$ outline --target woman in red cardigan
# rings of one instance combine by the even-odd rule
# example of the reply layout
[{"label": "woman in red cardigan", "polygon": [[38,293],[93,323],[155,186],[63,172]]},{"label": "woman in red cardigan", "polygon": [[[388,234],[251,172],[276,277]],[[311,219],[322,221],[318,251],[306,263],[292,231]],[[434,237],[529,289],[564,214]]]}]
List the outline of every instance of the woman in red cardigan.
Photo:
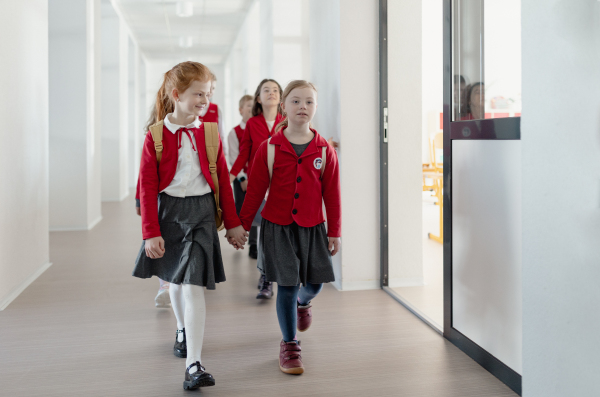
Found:
[{"label": "woman in red cardigan", "polygon": [[[338,159],[335,150],[309,125],[317,108],[315,87],[309,82],[299,80],[290,82],[283,95],[283,110],[286,117],[274,135],[267,141],[263,142],[258,150],[251,170],[247,193],[240,215],[244,228],[249,231],[255,214],[269,188],[269,194],[262,213],[261,234],[259,249],[264,259],[263,264],[266,281],[277,282],[277,314],[283,338],[280,343],[279,363],[281,371],[290,374],[300,374],[304,372],[301,356],[300,342],[296,338],[296,329],[301,332],[306,331],[312,323],[311,300],[320,292],[323,283],[335,281],[331,259],[340,249],[341,221],[341,203]],[[327,229],[322,209],[323,201],[326,209]]]},{"label": "woman in red cardigan", "polygon": [[[147,134],[143,149],[139,177],[143,243],[137,258],[133,275],[142,278],[156,276],[170,283],[170,297],[177,321],[176,341],[173,351],[176,356],[186,358],[184,389],[194,389],[215,384],[215,379],[201,366],[201,354],[206,313],[204,289],[215,289],[216,283],[225,281],[225,277],[215,219],[215,186],[209,169],[204,128],[198,117],[208,103],[206,96],[210,90],[210,71],[204,65],[194,62],[182,62],[166,73],[156,101],[156,121],[162,122],[162,157],[159,164],[152,134]],[[237,248],[242,248],[247,236],[236,213],[225,157],[219,140],[217,167],[220,206],[228,240]]]},{"label": "woman in red cardigan", "polygon": [[[249,174],[251,170],[255,155],[261,143],[270,137],[274,131],[274,127],[282,120],[280,104],[281,94],[282,91],[280,86],[275,80],[269,79],[264,79],[257,87],[254,97],[254,102],[252,110],[252,117],[247,121],[244,133],[239,149],[239,154],[230,171],[230,178],[232,182],[243,168],[247,165]],[[273,297],[272,287],[272,283],[265,280],[264,275],[262,272],[258,284],[259,292],[255,299],[269,299]],[[257,244],[260,243],[260,225],[261,219],[259,214],[254,220],[254,224],[257,228],[258,239]],[[258,251],[258,267],[261,268],[262,257]],[[254,247],[250,247],[251,251],[254,251]]]}]

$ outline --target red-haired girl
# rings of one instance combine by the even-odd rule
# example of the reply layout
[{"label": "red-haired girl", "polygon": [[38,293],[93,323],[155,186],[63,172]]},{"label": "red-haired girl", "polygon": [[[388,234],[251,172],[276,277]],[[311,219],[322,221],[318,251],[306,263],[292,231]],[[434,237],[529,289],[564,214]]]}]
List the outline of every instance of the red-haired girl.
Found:
[{"label": "red-haired girl", "polygon": [[[250,173],[255,156],[260,144],[271,137],[275,127],[282,119],[280,103],[282,90],[280,85],[274,79],[264,79],[257,87],[254,97],[254,104],[252,110],[252,116],[247,122],[242,141],[240,145],[238,156],[230,171],[230,178],[232,182],[246,165],[248,165],[248,174]],[[255,299],[269,299],[273,296],[272,287],[272,283],[266,280],[261,270],[261,275],[258,286],[260,290]],[[261,219],[258,215],[254,221],[254,226],[260,226]],[[259,268],[262,269],[262,258],[259,251],[258,256]],[[260,231],[258,233],[260,237]]]},{"label": "red-haired girl", "polygon": [[[299,375],[304,372],[301,356],[300,342],[296,338],[296,330],[302,332],[307,330],[312,323],[311,300],[320,292],[323,283],[334,281],[331,257],[340,250],[341,218],[340,185],[337,152],[309,125],[317,108],[317,92],[314,85],[306,81],[298,80],[290,83],[283,94],[282,103],[285,119],[278,125],[276,133],[267,141],[263,142],[258,150],[251,170],[247,193],[240,215],[244,228],[248,230],[267,190],[269,194],[263,210],[260,237],[266,281],[277,282],[277,314],[283,338],[280,343],[279,365],[282,372]],[[326,209],[327,219],[327,231],[322,208],[323,201]]]},{"label": "red-haired girl", "polygon": [[[215,217],[216,209],[214,191],[218,187],[222,217],[227,233],[228,241],[238,249],[245,243],[247,234],[240,225],[240,221],[236,214],[226,161],[219,141],[216,164],[217,168],[218,186],[213,181],[209,167],[204,126],[197,117],[207,105],[211,73],[204,65],[194,62],[182,62],[166,73],[156,101],[156,124],[151,129],[162,125],[162,143],[155,142],[151,133],[147,134],[144,143],[140,171],[140,191],[143,243],[137,258],[133,275],[142,278],[156,276],[170,283],[171,302],[177,319],[177,337],[174,349],[175,355],[187,358],[184,385],[185,390],[216,384],[214,379],[200,363],[206,313],[204,288],[215,289],[215,284],[225,280]],[[161,160],[157,160],[157,151],[162,146]]]}]

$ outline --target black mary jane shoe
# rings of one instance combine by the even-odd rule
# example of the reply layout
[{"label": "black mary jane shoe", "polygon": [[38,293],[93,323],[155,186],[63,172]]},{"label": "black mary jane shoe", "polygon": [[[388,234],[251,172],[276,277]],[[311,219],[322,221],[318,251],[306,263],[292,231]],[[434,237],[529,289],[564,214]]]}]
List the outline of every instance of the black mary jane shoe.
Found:
[{"label": "black mary jane shoe", "polygon": [[[212,375],[206,372],[204,367],[198,361],[194,363],[187,367],[185,375],[185,379],[183,385],[184,390],[194,390],[200,388],[200,387],[213,386],[215,385],[215,380]],[[189,371],[193,366],[197,366],[197,371],[191,374],[190,375]]]},{"label": "black mary jane shoe", "polygon": [[[186,339],[185,328],[182,330],[177,330],[176,333],[176,338],[175,343],[173,348],[173,352],[176,357],[182,358],[186,358],[187,356],[187,344]],[[178,342],[178,335],[183,332],[183,340],[182,342]]]}]

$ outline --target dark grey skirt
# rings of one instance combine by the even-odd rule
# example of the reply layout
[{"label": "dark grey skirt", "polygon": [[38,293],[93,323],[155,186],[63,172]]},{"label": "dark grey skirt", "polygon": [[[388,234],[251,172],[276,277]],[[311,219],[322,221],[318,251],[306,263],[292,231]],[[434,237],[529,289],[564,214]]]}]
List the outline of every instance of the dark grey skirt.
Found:
[{"label": "dark grey skirt", "polygon": [[288,225],[278,225],[263,218],[261,225],[259,242],[263,260],[262,269],[268,281],[275,282],[282,286],[294,286],[300,284],[306,285],[307,283],[318,284],[335,281],[332,265],[331,253],[328,249],[328,240],[326,228],[324,223],[311,227],[302,227],[295,223]]},{"label": "dark grey skirt", "polygon": [[177,284],[192,284],[200,286],[204,286],[208,289],[215,289],[215,284],[226,280],[221,254],[219,238],[214,217],[216,208],[213,194],[209,193],[204,195],[181,198],[173,197],[161,192],[158,197],[158,215],[161,234],[165,242],[165,253],[163,257],[158,259],[151,259],[146,256],[145,249],[145,242],[143,242],[136,261],[133,276],[141,278],[148,278],[156,276],[166,281]]}]

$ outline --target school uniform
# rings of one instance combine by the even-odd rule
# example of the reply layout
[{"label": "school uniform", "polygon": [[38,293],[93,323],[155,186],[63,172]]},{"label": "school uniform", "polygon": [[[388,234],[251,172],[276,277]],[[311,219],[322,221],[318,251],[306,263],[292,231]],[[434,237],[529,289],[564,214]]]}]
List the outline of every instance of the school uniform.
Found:
[{"label": "school uniform", "polygon": [[[341,201],[338,158],[335,150],[313,129],[314,137],[299,156],[281,130],[272,135],[270,142],[275,148],[275,156],[272,179],[269,177],[267,153],[268,149],[268,141],[263,142],[257,151],[250,173],[248,189],[240,217],[243,226],[247,231],[251,227],[254,216],[269,188],[269,195],[261,213],[262,219],[260,237],[264,262],[264,271],[267,281],[276,282],[281,286],[294,286],[330,282],[335,280],[328,245],[328,237],[341,237]],[[325,170],[321,178],[322,147],[326,147]],[[327,212],[327,231],[324,224],[323,201]]]},{"label": "school uniform", "polygon": [[271,127],[268,126],[263,114],[250,118],[246,124],[243,138],[240,144],[239,154],[230,171],[231,174],[236,175],[247,165],[248,169],[248,172],[251,172],[252,165],[257,151],[261,143],[269,138],[274,132],[274,128],[282,120],[282,116],[278,112],[275,121]]},{"label": "school uniform", "polygon": [[[227,140],[223,133],[222,120],[223,120],[220,109],[217,104],[209,103],[209,105],[204,108],[200,115],[198,119],[200,123],[207,122],[212,122],[217,123],[219,134],[223,147],[223,153],[227,158],[228,148],[226,144]],[[138,175],[138,180],[136,186],[136,207],[140,207],[140,197],[139,193],[140,187],[140,180]]]},{"label": "school uniform", "polygon": [[[227,138],[229,150],[227,156],[228,161],[230,166],[234,164],[239,154],[240,144],[243,138],[246,122],[243,121],[231,130]],[[233,182],[233,192],[235,201],[236,209],[238,216],[242,207],[246,193],[241,187],[240,179],[244,178],[248,179],[247,170],[247,164],[237,175]],[[257,245],[257,227],[252,227],[249,234],[248,242],[249,246]]]},{"label": "school uniform", "polygon": [[223,145],[223,151],[227,159],[228,153],[227,136],[224,135],[223,124],[223,119],[220,108],[215,103],[209,103],[209,105],[204,108],[200,114],[199,119],[202,122],[212,122],[217,123],[219,135],[221,137],[221,141]]},{"label": "school uniform", "polygon": [[[168,116],[164,119],[163,136],[163,149],[161,163],[157,162],[154,142],[150,133],[147,134],[143,149],[139,181],[143,240],[160,236],[165,240],[165,254],[162,258],[151,259],[146,256],[144,242],[137,257],[133,275],[142,278],[149,278],[155,275],[163,280],[177,284],[193,284],[215,290],[215,283],[225,281],[225,278],[215,220],[214,184],[210,173],[205,144],[204,128],[199,118],[187,126],[181,126],[171,123]],[[225,227],[229,229],[239,226],[241,223],[235,212],[235,207],[226,160],[220,144],[218,155],[217,168],[220,194],[219,198]]]}]

